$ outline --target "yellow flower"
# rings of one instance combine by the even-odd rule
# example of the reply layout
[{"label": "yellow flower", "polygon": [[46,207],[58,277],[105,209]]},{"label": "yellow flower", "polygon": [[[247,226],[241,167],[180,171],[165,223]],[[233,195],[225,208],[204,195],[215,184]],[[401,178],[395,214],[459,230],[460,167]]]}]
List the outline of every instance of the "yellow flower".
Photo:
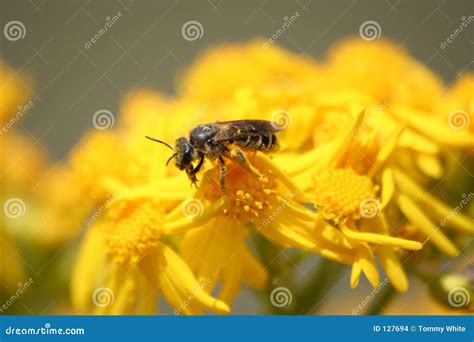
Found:
[{"label": "yellow flower", "polygon": [[[436,226],[434,222],[448,216],[452,209],[421,188],[398,165],[394,154],[402,129],[400,128],[384,141],[379,143],[377,138],[367,139],[363,130],[366,119],[363,111],[330,144],[309,152],[297,159],[288,170],[298,180],[297,184],[304,190],[309,190],[311,194],[310,199],[322,217],[335,223],[348,240],[343,243],[349,248],[355,248],[357,256],[352,269],[351,286],[357,285],[362,270],[374,287],[380,282],[374,256],[378,257],[389,279],[397,290],[404,292],[409,284],[393,247],[417,251],[423,247],[421,243],[403,238],[404,232],[396,227],[405,219],[412,223],[415,228],[447,255],[454,256],[458,254],[458,249]],[[467,233],[473,233],[474,229],[467,218],[458,214],[445,225]],[[393,216],[392,206],[397,206],[404,217]],[[380,187],[381,191],[380,197],[377,193]],[[427,206],[430,210],[424,211]]]},{"label": "yellow flower", "polygon": [[7,67],[0,59],[0,126],[2,126],[2,130],[0,133],[2,136],[6,133],[3,129],[9,129],[15,125],[18,120],[20,120],[23,115],[22,108],[28,104],[26,102],[30,96],[31,92],[31,80],[23,74],[17,74],[17,72]]},{"label": "yellow flower", "polygon": [[243,87],[259,87],[277,84],[281,87],[291,87],[296,81],[311,80],[315,78],[319,72],[318,68],[314,61],[288,52],[274,44],[264,48],[265,41],[256,40],[249,43],[223,45],[211,48],[199,58],[181,80],[184,84],[183,95],[186,99],[192,99],[203,103],[209,100],[216,103],[225,102],[229,98],[233,97],[236,90]]},{"label": "yellow flower", "polygon": [[32,214],[35,210],[36,205],[32,189],[36,182],[36,179],[42,176],[46,166],[46,158],[43,152],[36,147],[34,141],[21,134],[15,129],[24,114],[23,108],[30,94],[29,87],[31,82],[22,76],[17,74],[0,61],[0,155],[0,172],[2,183],[0,191],[0,200],[3,216],[0,225],[0,284],[3,285],[1,291],[7,293],[15,293],[18,289],[17,285],[26,280],[27,274],[19,252],[19,246],[17,242],[25,232],[29,235],[35,222]]},{"label": "yellow flower", "polygon": [[188,267],[174,251],[160,240],[160,228],[163,222],[164,213],[162,202],[155,200],[117,200],[92,227],[88,234],[79,254],[72,281],[72,300],[75,307],[82,312],[88,312],[92,309],[94,313],[107,314],[151,314],[156,312],[158,294],[162,294],[175,309],[175,313],[190,314],[199,314],[208,309],[221,313],[229,312],[229,306],[207,294],[196,280]]},{"label": "yellow flower", "polygon": [[[238,292],[242,281],[256,288],[262,288],[266,285],[267,277],[266,271],[246,247],[246,239],[253,238],[245,225],[252,223],[260,233],[270,240],[283,247],[295,247],[306,251],[315,252],[327,258],[346,263],[351,263],[353,259],[353,252],[344,250],[330,241],[319,240],[318,234],[308,222],[312,217],[310,212],[297,201],[301,193],[294,185],[265,155],[248,153],[249,162],[259,175],[231,162],[225,177],[225,189],[220,188],[218,167],[212,168],[205,173],[193,201],[184,201],[182,213],[173,213],[170,217],[175,221],[165,224],[168,233],[179,233],[189,231],[184,237],[181,248],[181,253],[201,282],[208,279],[210,284],[207,290],[211,291],[219,281],[222,285],[218,297],[227,303],[231,304]],[[190,205],[200,206],[202,211],[192,215],[187,214]]]}]

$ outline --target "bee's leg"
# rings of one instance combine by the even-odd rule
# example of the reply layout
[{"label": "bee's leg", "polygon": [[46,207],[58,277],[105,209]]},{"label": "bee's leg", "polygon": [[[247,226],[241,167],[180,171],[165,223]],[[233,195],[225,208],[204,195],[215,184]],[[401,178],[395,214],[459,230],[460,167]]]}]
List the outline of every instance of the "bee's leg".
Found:
[{"label": "bee's leg", "polygon": [[220,185],[222,189],[224,189],[225,183],[226,167],[224,159],[223,159],[221,155],[218,160],[219,160],[220,170]]},{"label": "bee's leg", "polygon": [[262,179],[263,179],[267,178],[259,172],[248,160],[244,152],[238,148],[235,148],[230,151],[229,156],[230,158],[238,163],[243,167],[249,171],[256,176]]},{"label": "bee's leg", "polygon": [[194,175],[198,172],[199,172],[199,171],[203,164],[204,160],[204,156],[205,155],[201,156],[200,160],[196,167],[191,171],[191,174]]},{"label": "bee's leg", "polygon": [[191,186],[196,186],[194,187],[198,188],[197,183],[197,179],[195,175],[193,168],[191,168],[186,170],[187,175],[191,182]]}]

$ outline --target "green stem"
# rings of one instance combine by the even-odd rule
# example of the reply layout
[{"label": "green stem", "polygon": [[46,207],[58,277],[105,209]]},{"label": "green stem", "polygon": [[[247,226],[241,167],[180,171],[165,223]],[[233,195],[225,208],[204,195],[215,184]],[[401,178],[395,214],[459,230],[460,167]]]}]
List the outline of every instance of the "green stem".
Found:
[{"label": "green stem", "polygon": [[325,259],[321,259],[317,271],[312,276],[304,287],[295,298],[295,305],[292,314],[304,315],[316,313],[319,310],[329,297],[336,284],[341,280],[341,276],[347,268],[346,265],[333,262]]}]

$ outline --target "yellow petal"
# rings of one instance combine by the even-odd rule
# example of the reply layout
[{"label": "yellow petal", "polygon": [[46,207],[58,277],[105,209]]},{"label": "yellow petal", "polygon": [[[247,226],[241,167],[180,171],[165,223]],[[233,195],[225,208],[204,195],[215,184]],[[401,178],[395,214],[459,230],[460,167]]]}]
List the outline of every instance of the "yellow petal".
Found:
[{"label": "yellow petal", "polygon": [[353,289],[357,287],[359,282],[360,277],[362,270],[362,268],[359,262],[357,261],[355,261],[352,266],[351,275],[350,284]]},{"label": "yellow petal", "polygon": [[375,161],[370,170],[368,175],[372,177],[376,175],[380,170],[382,166],[387,160],[394,150],[397,145],[400,136],[405,126],[401,126],[391,134],[380,150],[376,157]]},{"label": "yellow petal", "polygon": [[120,282],[120,286],[118,287],[118,291],[115,295],[114,303],[111,307],[111,314],[118,315],[129,315],[133,313],[136,307],[137,302],[138,288],[138,275],[137,271],[134,266]]},{"label": "yellow petal", "polygon": [[426,211],[433,215],[436,220],[441,221],[449,217],[451,218],[446,222],[446,226],[465,232],[474,233],[474,226],[472,219],[460,213],[452,215],[454,210],[424,190],[402,171],[398,170],[394,170],[394,174],[397,185],[402,189],[404,193],[408,194],[413,198],[423,203],[432,210]]},{"label": "yellow petal", "polygon": [[421,132],[426,136],[445,145],[456,147],[465,147],[474,146],[474,136],[467,131],[469,130],[457,130],[451,129],[447,123],[442,121],[427,114],[421,115],[414,111],[407,108],[400,108],[391,112],[409,124],[413,128]]},{"label": "yellow petal", "polygon": [[125,200],[147,199],[157,199],[171,201],[177,201],[193,197],[194,190],[188,184],[184,184],[181,178],[175,177],[151,183],[147,185],[119,191],[117,196],[107,204],[110,206]]},{"label": "yellow petal", "polygon": [[227,232],[223,234],[228,240],[228,246],[229,256],[224,260],[222,260],[223,264],[222,269],[222,287],[219,293],[218,298],[230,305],[232,304],[236,296],[240,290],[240,285],[243,263],[242,253],[245,248],[244,233],[245,231],[243,226],[239,222],[235,222],[227,227]]},{"label": "yellow petal", "polygon": [[444,172],[443,168],[437,156],[426,154],[422,154],[420,153],[416,159],[416,163],[422,172],[430,177],[437,179],[441,178]]},{"label": "yellow petal", "polygon": [[377,287],[380,283],[380,279],[379,275],[374,256],[370,248],[366,247],[367,248],[359,248],[357,252],[358,261],[365,275],[373,287]]},{"label": "yellow petal", "polygon": [[102,280],[97,276],[103,274],[103,270],[105,258],[104,252],[105,244],[105,236],[102,227],[96,224],[87,233],[78,254],[71,281],[71,300],[74,307],[81,312],[86,313],[92,304],[92,294],[96,288],[96,284]]},{"label": "yellow petal", "polygon": [[393,176],[391,169],[385,169],[382,174],[382,182],[381,203],[381,209],[385,208],[390,201],[394,193],[395,187]]},{"label": "yellow petal", "polygon": [[393,237],[386,235],[356,231],[355,229],[344,224],[341,224],[340,227],[342,232],[347,236],[352,239],[364,242],[384,245],[398,247],[410,250],[420,250],[423,246],[420,242],[399,238]]},{"label": "yellow petal", "polygon": [[263,289],[267,286],[268,280],[268,274],[265,268],[260,262],[252,253],[248,248],[244,248],[242,255],[243,262],[242,279],[244,282],[253,288],[258,289]]},{"label": "yellow petal", "polygon": [[164,233],[172,234],[176,234],[185,232],[190,229],[196,228],[206,223],[211,219],[219,215],[227,203],[228,202],[228,198],[224,196],[218,200],[207,207],[205,207],[199,215],[195,216],[185,216],[182,213],[182,218],[166,222],[163,226]]},{"label": "yellow petal", "polygon": [[341,158],[344,154],[352,139],[357,135],[357,131],[366,116],[366,112],[365,108],[359,112],[355,118],[350,124],[336,140],[333,148],[332,153],[328,153],[326,157],[329,159],[324,160],[323,165],[330,166],[337,166],[339,163]]},{"label": "yellow petal", "polygon": [[163,293],[175,308],[180,307],[188,301],[190,297],[196,299],[199,303],[219,313],[228,313],[230,310],[226,303],[212,297],[203,290],[195,278],[192,272],[187,265],[172,249],[165,245],[158,249],[159,260],[157,260],[159,269],[158,276],[160,287]]},{"label": "yellow petal", "polygon": [[377,255],[380,262],[388,278],[394,287],[397,291],[403,293],[408,289],[408,280],[403,268],[394,250],[390,247],[385,246],[381,246],[377,248]]},{"label": "yellow petal", "polygon": [[418,133],[407,127],[403,132],[400,137],[398,145],[401,147],[412,149],[418,152],[428,154],[435,154],[439,153],[439,148],[437,144],[431,140]]},{"label": "yellow petal", "polygon": [[456,246],[441,232],[438,229],[417,205],[407,197],[403,195],[397,196],[397,202],[401,210],[406,217],[430,239],[441,251],[450,256],[456,256],[459,252]]}]

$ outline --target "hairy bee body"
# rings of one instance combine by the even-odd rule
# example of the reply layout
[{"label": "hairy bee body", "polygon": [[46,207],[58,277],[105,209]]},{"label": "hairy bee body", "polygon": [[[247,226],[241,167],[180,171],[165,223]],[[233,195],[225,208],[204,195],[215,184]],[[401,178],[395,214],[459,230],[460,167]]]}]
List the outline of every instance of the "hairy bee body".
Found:
[{"label": "hairy bee body", "polygon": [[[224,186],[225,164],[223,157],[235,160],[252,172],[256,172],[248,162],[243,151],[239,150],[242,148],[246,150],[268,152],[278,149],[278,141],[275,134],[284,128],[274,122],[262,120],[238,120],[236,121],[217,122],[208,124],[198,125],[190,131],[189,138],[181,137],[176,140],[174,149],[169,145],[159,140],[153,138],[147,137],[152,140],[162,143],[166,145],[175,151],[170,160],[174,158],[176,167],[186,171],[193,184],[197,181],[195,175],[200,169],[206,157],[212,160],[218,160],[221,166],[221,185]],[[199,160],[198,164],[194,167],[193,162]]]}]

